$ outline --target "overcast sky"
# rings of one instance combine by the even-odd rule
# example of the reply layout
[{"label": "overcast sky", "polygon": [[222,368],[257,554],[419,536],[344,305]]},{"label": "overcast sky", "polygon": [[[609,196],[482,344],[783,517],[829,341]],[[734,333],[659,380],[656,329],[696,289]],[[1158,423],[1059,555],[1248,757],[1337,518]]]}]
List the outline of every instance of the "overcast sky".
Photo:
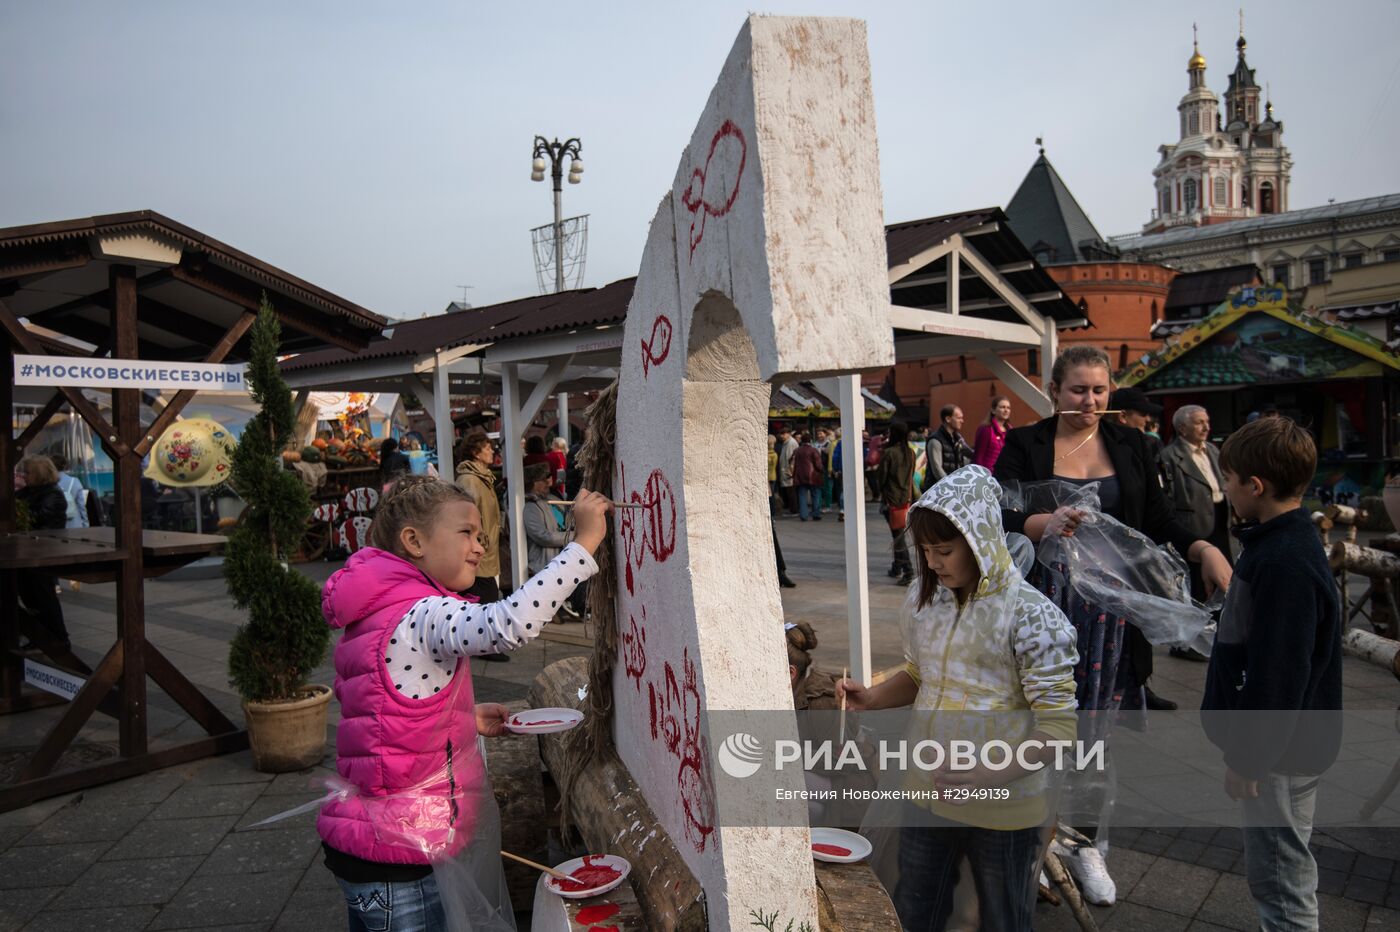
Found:
[{"label": "overcast sky", "polygon": [[[745,4],[567,0],[561,3],[376,2],[87,2],[0,0],[0,227],[151,208],[377,312],[400,318],[438,312],[470,283],[467,300],[479,306],[537,292],[528,229],[552,219],[549,185],[528,180],[533,135],[582,138],[586,180],[564,189],[564,215],[591,214],[586,286],[635,274],[650,219],[746,13]],[[1136,231],[1149,216],[1157,145],[1177,139],[1176,104],[1186,88],[1192,21],[1198,21],[1209,86],[1222,96],[1235,61],[1236,7],[1202,0],[1163,4],[1108,2],[769,2],[764,12],[860,16],[868,21],[887,222],[1007,203],[1035,157],[1034,138],[1044,134],[1048,155],[1104,236]],[[1294,162],[1291,203],[1297,208],[1400,191],[1400,2],[1396,0],[1272,0],[1246,8],[1247,59],[1270,89]]]}]

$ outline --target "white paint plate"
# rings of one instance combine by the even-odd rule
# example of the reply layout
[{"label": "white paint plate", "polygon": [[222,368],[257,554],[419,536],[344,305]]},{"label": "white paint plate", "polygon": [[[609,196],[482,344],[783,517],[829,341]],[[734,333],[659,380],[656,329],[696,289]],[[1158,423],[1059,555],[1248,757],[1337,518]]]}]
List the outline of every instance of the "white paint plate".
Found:
[{"label": "white paint plate", "polygon": [[[617,871],[619,876],[607,883],[596,887],[571,892],[561,890],[557,879],[550,875],[544,877],[546,887],[550,892],[565,898],[580,899],[600,895],[616,888],[627,878],[630,872],[630,863],[624,858],[614,855],[590,855],[586,856],[590,866],[605,866]],[[585,865],[585,858],[576,858],[555,866],[555,870],[569,875]]]},{"label": "white paint plate", "polygon": [[[836,828],[816,827],[811,830],[811,840],[813,847],[812,855],[813,859],[834,863],[855,863],[869,856],[872,850],[872,844],[861,835]],[[819,844],[840,847],[848,850],[851,854],[843,855],[819,851],[814,847]]]},{"label": "white paint plate", "polygon": [[508,731],[518,734],[551,734],[566,731],[574,727],[584,719],[583,713],[570,708],[543,708],[527,710],[511,714],[504,725]]}]

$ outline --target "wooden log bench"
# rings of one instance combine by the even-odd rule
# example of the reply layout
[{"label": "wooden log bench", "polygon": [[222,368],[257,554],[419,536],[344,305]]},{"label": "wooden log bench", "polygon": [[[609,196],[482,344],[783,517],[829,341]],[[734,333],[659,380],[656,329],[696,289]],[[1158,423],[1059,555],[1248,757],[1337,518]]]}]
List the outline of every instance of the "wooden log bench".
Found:
[{"label": "wooden log bench", "polygon": [[[627,859],[633,868],[628,883],[598,900],[620,905],[618,915],[600,925],[651,930],[708,930],[703,891],[619,759],[612,757],[592,763],[575,781],[571,809],[576,827],[591,852],[617,854]],[[900,928],[892,903],[867,862],[845,865],[814,862],[821,932],[878,932]],[[579,693],[588,681],[588,657],[573,657],[551,664],[536,679],[529,693],[531,706],[581,708]],[[564,760],[564,735],[540,736],[542,758],[551,773],[561,773]],[[541,898],[546,914],[532,917],[538,929],[565,929],[558,919],[561,911],[576,915],[575,901],[564,907]],[[587,926],[572,925],[567,928],[587,932]],[[618,892],[630,886],[630,897]],[[561,899],[545,893],[551,901]]]},{"label": "wooden log bench", "polygon": [[[501,816],[501,849],[543,863],[548,856],[547,817],[544,800],[543,773],[538,740],[528,736],[507,736],[486,741],[486,759],[488,773]],[[507,859],[503,859],[506,879],[513,905],[518,909],[524,909],[533,897],[538,871]],[[512,714],[526,709],[530,706],[524,699],[505,704]]]}]

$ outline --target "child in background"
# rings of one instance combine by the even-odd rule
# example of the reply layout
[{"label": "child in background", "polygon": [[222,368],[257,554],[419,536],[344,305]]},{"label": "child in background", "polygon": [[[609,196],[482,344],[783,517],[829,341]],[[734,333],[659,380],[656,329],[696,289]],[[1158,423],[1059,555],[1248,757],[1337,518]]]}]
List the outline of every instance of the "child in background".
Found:
[{"label": "child in background", "polygon": [[1227,499],[1245,524],[1235,531],[1243,547],[1219,622],[1202,705],[1206,734],[1225,753],[1225,792],[1243,805],[1246,876],[1263,930],[1318,930],[1317,866],[1309,847],[1319,776],[1336,760],[1340,744],[1342,622],[1337,587],[1300,496],[1313,479],[1318,458],[1310,433],[1287,418],[1259,418],[1230,434],[1219,455]]},{"label": "child in background", "polygon": [[[911,587],[902,621],[907,667],[868,689],[847,678],[838,685],[850,709],[863,710],[912,706],[920,712],[994,712],[1034,719],[1026,737],[1042,741],[1075,739],[1075,632],[1065,615],[1018,573],[1006,545],[1000,517],[999,487],[986,468],[968,465],[935,484],[911,507],[908,520],[918,557],[918,581]],[[1028,780],[1023,793],[1013,789],[1011,799],[957,806],[931,801],[932,815],[957,821],[949,827],[928,827],[928,813],[906,822],[899,836],[899,878],[893,897],[904,928],[941,931],[951,914],[959,861],[967,859],[980,903],[982,928],[999,932],[1030,932],[1035,898],[1034,868],[1041,844],[1041,828],[1051,816],[1042,791],[1032,791]],[[1002,770],[939,771],[936,787],[1007,787],[1029,772],[1014,764]],[[1025,749],[1024,760],[1031,764],[1051,761],[1050,749]]]},{"label": "child in background", "polygon": [[582,490],[573,507],[577,536],[541,572],[505,600],[481,605],[454,594],[472,587],[482,554],[480,513],[470,495],[454,485],[427,477],[405,476],[382,498],[370,534],[370,542],[326,582],[322,607],[329,624],[345,631],[334,651],[336,693],[343,713],[337,730],[337,770],[358,794],[324,805],[317,821],[327,864],[346,894],[350,930],[435,930],[444,928],[444,910],[432,862],[454,858],[471,840],[477,821],[477,798],[489,793],[477,735],[492,737],[505,733],[506,708],[496,703],[475,704],[467,657],[514,650],[539,633],[574,587],[597,571],[592,555],[606,534],[607,497]]}]

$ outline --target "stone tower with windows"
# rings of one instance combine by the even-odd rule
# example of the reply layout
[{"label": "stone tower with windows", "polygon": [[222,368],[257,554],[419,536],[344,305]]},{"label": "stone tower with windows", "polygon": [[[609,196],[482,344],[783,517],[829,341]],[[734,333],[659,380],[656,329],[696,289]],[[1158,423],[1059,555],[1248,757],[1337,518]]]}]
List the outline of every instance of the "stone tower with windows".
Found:
[{"label": "stone tower with windows", "polygon": [[1260,112],[1260,88],[1245,58],[1247,44],[1242,31],[1237,42],[1237,62],[1224,98],[1224,112],[1220,113],[1220,101],[1206,84],[1206,61],[1195,41],[1188,65],[1188,90],[1179,103],[1179,141],[1159,147],[1160,161],[1154,170],[1156,203],[1143,232],[1152,233],[1183,225],[1198,226],[1287,211],[1291,158],[1281,139],[1283,128],[1267,98]]}]

